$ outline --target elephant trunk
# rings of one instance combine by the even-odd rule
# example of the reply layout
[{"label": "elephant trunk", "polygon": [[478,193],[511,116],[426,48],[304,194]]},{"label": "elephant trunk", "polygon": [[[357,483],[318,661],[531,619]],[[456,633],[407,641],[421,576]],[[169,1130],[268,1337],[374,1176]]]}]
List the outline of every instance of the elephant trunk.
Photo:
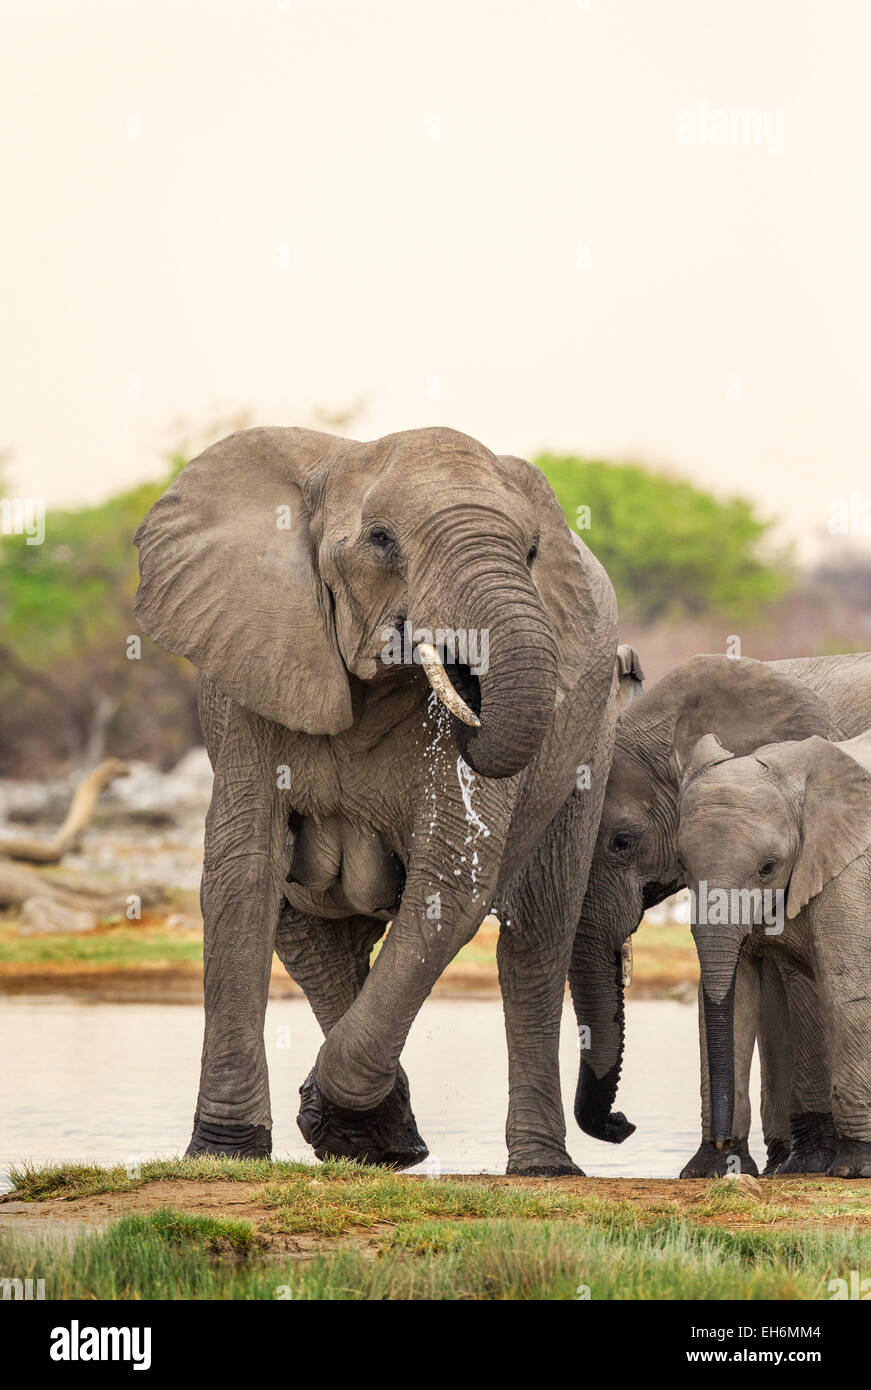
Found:
[{"label": "elephant trunk", "polygon": [[736,970],[743,934],[723,927],[695,926],[694,931],[699,958],[703,995],[711,1107],[711,1135],[718,1149],[726,1148],[732,1138],[734,1099],[734,1003]]},{"label": "elephant trunk", "polygon": [[[556,699],[557,667],[556,641],[541,600],[514,538],[488,537],[486,563],[464,562],[454,543],[452,574],[440,574],[438,586],[416,596],[416,612],[435,624],[433,644],[418,642],[419,658],[439,699],[451,710],[454,739],[466,763],[479,775],[495,779],[513,776],[527,766],[538,751],[553,714]],[[443,656],[439,650],[438,632],[451,634]],[[470,551],[480,556],[480,536],[476,531]],[[432,662],[433,646],[440,661]]]},{"label": "elephant trunk", "polygon": [[574,1111],[577,1123],[586,1134],[611,1143],[621,1143],[634,1131],[635,1127],[622,1112],[613,1111],[622,1066],[624,1042],[624,987],[627,972],[627,949],[607,943],[594,952],[578,935],[570,973],[570,984],[578,1026],[580,1064]]}]

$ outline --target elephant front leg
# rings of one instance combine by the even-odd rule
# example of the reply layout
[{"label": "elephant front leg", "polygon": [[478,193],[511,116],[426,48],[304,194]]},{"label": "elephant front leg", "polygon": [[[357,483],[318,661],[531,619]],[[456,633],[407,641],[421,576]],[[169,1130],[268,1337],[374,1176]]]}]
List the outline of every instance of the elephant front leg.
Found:
[{"label": "elephant front leg", "polygon": [[439,804],[438,820],[433,824],[429,807],[415,826],[415,850],[409,864],[401,905],[383,946],[356,999],[328,1033],[314,1069],[301,1090],[303,1118],[318,1156],[345,1156],[401,1167],[413,1166],[428,1154],[411,1113],[407,1084],[398,1064],[411,1024],[445,967],[474,935],[492,899],[511,801],[495,784],[482,782],[468,774],[476,825],[471,827],[459,796],[452,800],[446,787]]},{"label": "elephant front leg", "polygon": [[271,1120],[264,1028],[274,941],[281,897],[284,826],[270,758],[243,711],[237,711],[236,725],[227,732],[216,769],[212,800],[206,824],[206,845],[201,897],[204,922],[204,974],[205,1024],[199,1093],[188,1155],[267,1156],[271,1153]]},{"label": "elephant front leg", "polygon": [[[271,1151],[271,1119],[264,1033],[277,905],[273,896],[270,911],[252,912],[251,902],[257,895],[258,883],[247,876],[244,896],[228,886],[203,883],[205,1024],[199,1093],[188,1155],[208,1154],[247,1157],[267,1156]],[[265,882],[260,889],[266,906],[268,886]],[[247,906],[248,925],[242,915]]]},{"label": "elephant front leg", "polygon": [[745,949],[740,953],[735,980],[734,1019],[734,1100],[732,1140],[728,1150],[718,1150],[712,1136],[710,1094],[703,990],[699,985],[699,1021],[702,1141],[696,1153],[681,1170],[680,1178],[723,1176],[728,1173],[748,1173],[753,1176],[758,1175],[758,1168],[749,1150],[749,1133],[751,1118],[749,1085],[751,1063],[758,1030],[761,981],[761,961],[751,957]]},{"label": "elephant front leg", "polygon": [[[290,975],[302,987],[325,1036],[353,1004],[369,973],[371,949],[385,931],[385,922],[362,916],[332,921],[304,915],[285,902],[281,913],[275,949]],[[387,1163],[397,1167],[412,1166],[427,1157],[427,1149],[417,1129],[411,1109],[407,1077],[399,1066],[396,1084],[381,1115],[368,1117],[369,1135],[359,1134],[359,1116],[353,1112],[344,1119],[344,1148],[369,1161]],[[300,1110],[296,1120],[303,1136],[321,1159],[337,1146],[337,1131],[343,1127],[343,1116],[322,1097],[312,1072],[300,1090]]]}]

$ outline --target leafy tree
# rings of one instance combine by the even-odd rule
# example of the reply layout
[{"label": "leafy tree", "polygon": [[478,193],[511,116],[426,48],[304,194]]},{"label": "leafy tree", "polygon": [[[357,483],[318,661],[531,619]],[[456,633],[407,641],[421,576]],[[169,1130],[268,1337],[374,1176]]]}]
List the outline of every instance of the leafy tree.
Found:
[{"label": "leafy tree", "polygon": [[[139,572],[132,536],[145,513],[195,448],[192,440],[168,456],[169,469],[160,480],[130,488],[95,506],[49,511],[43,545],[27,545],[23,536],[0,537],[0,772],[43,772],[50,761],[94,761],[107,741],[112,752],[172,762],[199,737],[192,668],[142,637],[141,659],[128,659],[128,639],[139,634],[131,609]],[[721,501],[692,485],[636,466],[545,455],[537,460],[554,488],[571,527],[578,525],[578,509],[583,507],[581,534],[609,571],[622,606],[638,621],[724,610],[736,618],[780,595],[789,578],[784,563],[763,557],[769,527],[743,498]],[[213,440],[245,421],[219,422],[209,432]]]},{"label": "leafy tree", "polygon": [[161,481],[136,486],[96,506],[47,512],[44,543],[29,546],[23,536],[5,536],[0,545],[0,767],[10,771],[24,765],[43,769],[48,760],[92,761],[101,755],[108,726],[114,725],[118,750],[130,755],[176,757],[197,738],[191,669],[143,637],[140,660],[128,658],[128,639],[139,631],[131,610],[137,583],[137,561],[131,538],[146,511],[160,495],[184,460],[177,458]]},{"label": "leafy tree", "polygon": [[647,623],[663,617],[723,612],[734,618],[745,617],[781,595],[791,582],[785,556],[765,557],[770,523],[756,516],[752,504],[741,496],[722,500],[689,482],[630,463],[619,464],[546,454],[534,460],[551,482],[569,524],[603,563],[614,585],[620,605],[638,621]]}]

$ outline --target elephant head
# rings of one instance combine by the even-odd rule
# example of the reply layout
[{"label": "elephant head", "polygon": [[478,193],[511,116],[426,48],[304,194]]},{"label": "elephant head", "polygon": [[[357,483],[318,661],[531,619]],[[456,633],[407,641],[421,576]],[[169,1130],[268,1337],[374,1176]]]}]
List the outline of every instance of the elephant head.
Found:
[{"label": "elephant head", "polygon": [[558,503],[542,473],[521,459],[498,457],[468,436],[443,428],[411,430],[365,444],[303,429],[263,428],[232,434],[188,464],[150,511],[136,534],[142,578],[134,609],[144,631],[165,647],[188,658],[239,704],[292,730],[314,735],[334,735],[351,727],[362,683],[428,680],[450,712],[454,738],[470,767],[488,778],[510,777],[531,762],[559,699],[576,684],[578,654],[569,637],[586,602],[582,568]]},{"label": "elephant head", "polygon": [[635,1129],[621,1112],[612,1112],[621,1071],[624,1040],[624,948],[647,910],[686,884],[677,860],[677,808],[682,770],[696,741],[711,728],[738,753],[748,753],[763,743],[828,733],[829,715],[821,696],[773,665],[748,659],[702,654],[669,672],[654,688],[633,699],[619,718],[613,762],[569,973],[576,1016],[587,1044],[582,1052],[575,1106],[576,1121],[587,1134],[611,1142],[621,1142]]},{"label": "elephant head", "polygon": [[742,942],[755,928],[788,946],[785,925],[871,844],[871,774],[842,746],[819,737],[761,748],[751,756],[735,758],[710,734],[697,742],[684,773],[679,803],[678,849],[680,868],[693,895],[693,926],[704,993],[710,1082],[712,1137],[721,1149],[731,1141],[733,1095],[733,1002],[735,973]]}]

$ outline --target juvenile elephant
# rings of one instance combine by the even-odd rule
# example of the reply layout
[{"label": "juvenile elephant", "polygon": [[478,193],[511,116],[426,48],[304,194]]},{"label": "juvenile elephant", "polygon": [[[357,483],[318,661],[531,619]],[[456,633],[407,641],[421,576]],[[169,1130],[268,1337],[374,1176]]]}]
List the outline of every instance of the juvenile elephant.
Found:
[{"label": "juvenile elephant", "polygon": [[697,945],[705,1004],[713,1138],[719,1149],[730,1145],[733,1117],[732,1017],[736,966],[741,945],[750,933],[757,948],[816,980],[831,1051],[831,1103],[838,1143],[827,1173],[841,1177],[871,1177],[871,732],[837,744],[818,737],[767,746],[737,759],[711,734],[697,742],[681,785],[678,837],[679,858],[695,901],[693,933]]},{"label": "juvenile elephant", "polygon": [[[570,983],[578,1024],[584,1026],[591,1045],[583,1051],[574,1113],[583,1131],[610,1142],[621,1142],[635,1129],[620,1111],[612,1111],[622,1065],[624,1022],[621,951],[647,910],[687,884],[677,860],[677,808],[682,768],[699,736],[711,729],[738,754],[747,754],[764,743],[818,736],[848,738],[871,726],[871,653],[769,662],[712,655],[697,656],[677,667],[621,712],[598,836],[570,966]],[[771,1166],[787,1158],[792,1171],[816,1170],[833,1142],[824,1046],[801,1050],[816,1008],[813,983],[770,962],[756,962],[743,955],[736,982],[735,1096],[734,1149],[744,1171],[757,1171],[747,1147],[750,1121],[749,1070],[758,1029],[763,1077],[763,1119]],[[728,1156],[712,1143],[706,1067],[702,1066],[702,1142],[681,1175],[700,1176],[726,1172]],[[809,1020],[794,1057],[786,1025],[786,986],[801,997]]]},{"label": "juvenile elephant", "polygon": [[[502,921],[498,954],[511,1067],[507,1136],[510,1172],[576,1172],[567,1151],[557,1065],[562,991],[611,759],[618,692],[615,596],[603,568],[570,531],[544,475],[522,459],[496,456],[471,437],[443,428],[413,430],[365,443],[300,429],[274,428],[235,433],[187,464],[138,529],[141,581],[135,608],[144,632],[200,668],[200,714],[216,780],[207,820],[203,883],[205,1030],[199,1095],[189,1153],[263,1155],[271,1150],[271,1119],[263,1029],[273,946],[308,997],[326,1038],[301,1094],[300,1128],[316,1152],[408,1166],[427,1156],[413,1116],[400,1057],[410,1026],[441,972],[497,903]],[[392,919],[392,928],[370,973],[369,953]]]}]

